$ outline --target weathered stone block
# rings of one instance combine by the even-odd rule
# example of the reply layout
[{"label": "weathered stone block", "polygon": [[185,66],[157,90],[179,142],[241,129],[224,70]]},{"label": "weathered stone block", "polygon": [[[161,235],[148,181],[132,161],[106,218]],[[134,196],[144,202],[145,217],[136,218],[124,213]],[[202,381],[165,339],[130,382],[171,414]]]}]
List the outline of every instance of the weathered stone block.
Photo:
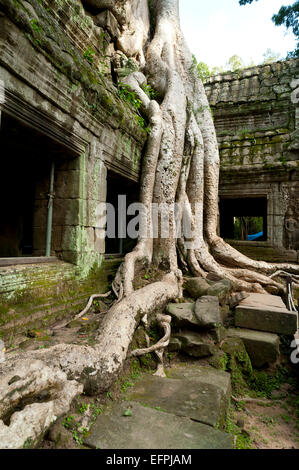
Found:
[{"label": "weathered stone block", "polygon": [[130,400],[138,401],[154,408],[159,407],[164,411],[180,416],[184,416],[214,427],[222,424],[228,402],[228,397],[230,390],[230,377],[228,373],[216,371],[210,368],[202,367],[191,368],[189,366],[182,368],[178,367],[170,371],[171,377],[167,378],[163,378],[152,376],[146,376],[138,382],[127,398]]},{"label": "weathered stone block", "polygon": [[[135,402],[126,402],[119,404],[115,404],[110,411],[98,416],[89,436],[85,438],[84,443],[93,448],[108,449],[203,449],[231,449],[232,445],[230,436],[208,425],[196,422],[187,418],[145,407]],[[127,409],[131,410],[131,416],[127,417],[123,415]]]},{"label": "weathered stone block", "polygon": [[186,327],[190,328],[191,327],[198,326],[198,321],[194,313],[194,309],[195,303],[183,303],[181,304],[169,304],[167,307],[167,312],[172,316],[173,320],[175,326],[179,328]]},{"label": "weathered stone block", "polygon": [[64,171],[58,170],[55,175],[55,197],[63,199],[72,198],[80,198],[80,192],[79,183],[80,173],[78,170],[68,171],[64,170]]},{"label": "weathered stone block", "polygon": [[232,285],[231,281],[227,280],[222,280],[211,285],[206,293],[206,295],[210,296],[214,296],[218,297],[220,304],[223,305],[227,303],[228,301],[229,296],[233,286]]},{"label": "weathered stone block", "polygon": [[278,335],[270,333],[251,330],[245,329],[236,329],[232,328],[227,331],[227,335],[233,337],[237,337],[243,340],[246,349],[248,354],[254,367],[260,367],[274,363],[278,359],[279,355],[279,343],[280,343]]},{"label": "weathered stone block", "polygon": [[199,333],[188,331],[183,331],[179,333],[172,336],[179,340],[181,344],[181,350],[190,356],[198,358],[211,356],[215,351],[215,346],[213,341],[209,335],[205,333]]},{"label": "weathered stone block", "polygon": [[179,339],[172,336],[170,339],[169,345],[168,346],[168,350],[171,352],[177,352],[181,350],[182,343],[181,342]]},{"label": "weathered stone block", "polygon": [[53,221],[53,225],[78,225],[80,221],[80,204],[83,202],[79,199],[58,199],[58,198],[54,200]]},{"label": "weathered stone block", "polygon": [[221,324],[216,324],[218,325],[211,329],[210,328],[209,333],[210,335],[216,343],[219,343],[223,341],[227,335],[227,331],[225,327]]},{"label": "weathered stone block", "polygon": [[210,286],[206,280],[202,278],[198,277],[194,278],[190,278],[185,281],[184,286],[184,287],[189,294],[190,294],[192,298],[197,299],[203,295],[206,295],[207,292],[210,287]]},{"label": "weathered stone block", "polygon": [[296,333],[298,328],[298,313],[288,311],[280,297],[271,295],[261,294],[251,294],[248,298],[242,301],[235,311],[235,325],[241,327],[256,330],[277,333],[283,335],[292,335]]},{"label": "weathered stone block", "polygon": [[212,296],[203,296],[198,299],[195,304],[194,310],[195,316],[199,325],[206,328],[213,328],[222,322],[219,305],[218,297]]}]

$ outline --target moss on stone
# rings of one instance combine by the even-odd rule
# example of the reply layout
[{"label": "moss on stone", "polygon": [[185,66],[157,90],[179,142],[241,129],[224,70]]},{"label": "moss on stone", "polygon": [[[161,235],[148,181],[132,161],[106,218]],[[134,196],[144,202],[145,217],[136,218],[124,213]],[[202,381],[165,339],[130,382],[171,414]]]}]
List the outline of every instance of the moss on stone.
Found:
[{"label": "moss on stone", "polygon": [[253,373],[251,362],[243,342],[240,338],[226,338],[222,346],[222,349],[226,354],[229,358],[227,365],[227,369],[231,374],[232,386],[234,393],[241,394],[248,388],[248,382],[251,378]]}]

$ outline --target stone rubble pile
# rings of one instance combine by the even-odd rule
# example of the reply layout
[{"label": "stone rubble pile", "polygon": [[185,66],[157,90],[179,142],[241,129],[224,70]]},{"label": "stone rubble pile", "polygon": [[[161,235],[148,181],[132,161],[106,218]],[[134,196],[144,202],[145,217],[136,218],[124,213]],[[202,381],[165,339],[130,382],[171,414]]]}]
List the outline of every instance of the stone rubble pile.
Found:
[{"label": "stone rubble pile", "polygon": [[[186,279],[184,286],[185,290],[194,301],[187,303],[173,303],[168,305],[167,311],[172,317],[173,331],[168,350],[172,352],[180,351],[194,358],[207,358],[216,354],[225,338],[239,338],[244,344],[253,366],[257,368],[266,367],[276,362],[280,353],[280,335],[291,336],[298,331],[298,313],[288,311],[280,297],[266,294],[258,294],[241,292],[233,293],[233,286],[230,281],[217,278],[213,280],[196,277]],[[234,320],[229,326],[225,320],[229,312],[234,312]]]},{"label": "stone rubble pile", "polygon": [[223,280],[212,281],[199,278],[190,278],[186,280],[184,287],[187,292],[195,301],[191,303],[177,303],[169,304],[166,311],[172,316],[173,332],[169,346],[169,350],[174,352],[181,351],[193,357],[198,358],[209,357],[216,353],[217,347],[216,345],[224,339],[225,331],[223,324],[225,316],[228,311],[226,307],[233,287],[231,281]]}]

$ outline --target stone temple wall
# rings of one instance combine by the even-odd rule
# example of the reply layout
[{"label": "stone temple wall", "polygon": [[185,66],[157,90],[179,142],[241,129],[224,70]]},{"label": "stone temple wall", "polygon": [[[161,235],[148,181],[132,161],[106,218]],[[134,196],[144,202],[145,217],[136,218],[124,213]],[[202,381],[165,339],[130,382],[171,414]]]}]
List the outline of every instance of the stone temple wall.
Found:
[{"label": "stone temple wall", "polygon": [[[110,60],[114,50],[115,32],[111,25],[111,17],[107,29],[97,26],[77,0],[0,0],[0,92],[1,148],[0,170],[3,180],[9,181],[5,205],[7,213],[17,211],[17,204],[11,202],[15,192],[21,202],[23,195],[15,181],[24,183],[18,172],[26,171],[25,179],[30,177],[35,184],[33,226],[34,256],[41,257],[45,255],[46,224],[48,205],[50,162],[55,161],[55,170],[51,258],[35,265],[0,266],[0,327],[19,325],[22,314],[22,303],[27,312],[36,312],[30,321],[47,317],[48,323],[57,311],[62,316],[64,306],[72,300],[78,310],[87,301],[89,292],[97,292],[102,287],[107,288],[106,282],[99,286],[98,281],[105,251],[104,227],[99,226],[97,210],[98,203],[106,201],[108,169],[131,182],[138,182],[141,156],[147,136],[134,109],[120,98],[112,79]],[[54,308],[49,300],[57,293]],[[18,246],[10,246],[11,250],[17,250]],[[32,165],[32,172],[27,170]]]},{"label": "stone temple wall", "polygon": [[254,199],[267,198],[267,240],[261,242],[231,241],[239,250],[253,257],[273,261],[298,261],[299,239],[299,179],[298,175],[299,151],[299,59],[285,61],[250,68],[234,73],[226,73],[211,77],[205,86],[214,118],[219,146],[221,162],[220,191],[220,200],[252,198],[252,206],[255,202]]}]

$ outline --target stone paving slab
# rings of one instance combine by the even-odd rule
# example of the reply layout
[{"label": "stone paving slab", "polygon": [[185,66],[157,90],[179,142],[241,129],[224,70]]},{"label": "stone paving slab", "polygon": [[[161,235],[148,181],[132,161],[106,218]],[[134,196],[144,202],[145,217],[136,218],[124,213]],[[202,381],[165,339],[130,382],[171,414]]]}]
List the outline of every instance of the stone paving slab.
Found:
[{"label": "stone paving slab", "polygon": [[246,299],[242,300],[235,310],[235,326],[241,327],[254,330],[263,331],[285,335],[291,335],[295,334],[298,328],[298,313],[287,310],[287,309],[280,297],[267,294],[251,294]]},{"label": "stone paving slab", "polygon": [[214,382],[202,381],[190,374],[189,377],[175,378],[162,378],[154,376],[146,376],[139,382],[135,386],[128,396],[129,400],[137,401],[144,405],[159,409],[179,416],[183,416],[214,427],[223,425],[225,419],[227,403],[227,396],[228,388],[226,391],[220,386]]},{"label": "stone paving slab", "polygon": [[182,366],[172,367],[169,372],[170,374],[170,378],[188,379],[199,382],[217,386],[223,391],[224,396],[229,397],[231,389],[231,378],[229,373],[221,370],[216,369],[212,367],[200,366],[197,365],[193,367],[187,366],[189,367]]},{"label": "stone paving slab", "polygon": [[278,359],[279,355],[279,343],[280,345],[279,335],[271,333],[245,329],[241,328],[236,329],[231,327],[227,332],[227,337],[237,337],[243,340],[246,349],[248,354],[254,367],[261,367],[265,365],[269,365],[273,363]]},{"label": "stone paving slab", "polygon": [[250,293],[248,297],[242,300],[240,303],[241,306],[245,305],[255,307],[255,306],[260,307],[271,307],[287,310],[285,305],[281,297],[269,294]]},{"label": "stone paving slab", "polygon": [[[184,417],[179,417],[169,413],[164,413],[154,409],[145,407],[138,403],[134,402],[124,402],[114,404],[110,410],[98,416],[96,421],[92,428],[89,436],[85,438],[84,444],[92,448],[105,449],[232,449],[231,436],[210,426],[196,422]],[[130,416],[124,416],[124,414],[128,409]]]}]

